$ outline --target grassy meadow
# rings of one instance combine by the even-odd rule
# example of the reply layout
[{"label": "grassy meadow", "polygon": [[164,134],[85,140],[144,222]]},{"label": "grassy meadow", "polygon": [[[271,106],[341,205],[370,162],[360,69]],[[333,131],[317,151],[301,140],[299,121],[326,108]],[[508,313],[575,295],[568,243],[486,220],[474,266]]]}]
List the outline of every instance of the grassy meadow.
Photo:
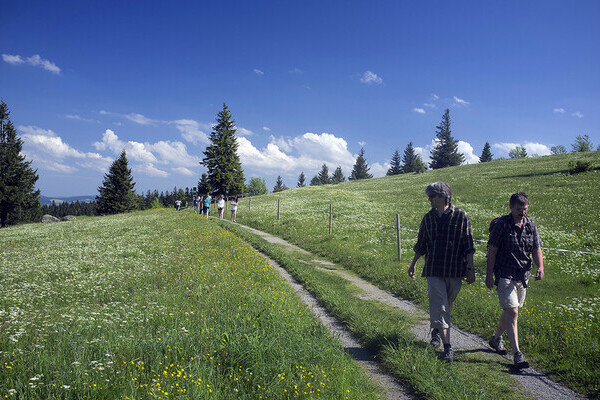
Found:
[{"label": "grassy meadow", "polygon": [[[489,224],[492,219],[509,212],[508,201],[511,194],[521,190],[527,192],[530,198],[529,214],[537,225],[543,242],[546,277],[529,285],[525,307],[520,311],[519,326],[521,348],[530,362],[556,380],[592,398],[600,397],[600,256],[552,250],[561,249],[600,253],[599,195],[597,189],[600,185],[600,152],[590,152],[511,160],[499,160],[490,163],[449,168],[413,175],[388,177],[355,182],[294,189],[241,201],[238,212],[238,222],[275,234],[348,268],[382,288],[427,307],[426,285],[424,279],[411,280],[406,274],[420,221],[430,206],[423,192],[428,183],[441,180],[448,182],[453,190],[453,203],[470,214],[475,238],[483,241],[476,245],[475,262],[478,280],[472,285],[464,285],[453,310],[454,321],[459,326],[487,338],[493,334],[501,311],[496,294],[485,287],[485,255]],[[595,171],[572,175],[568,173],[570,162],[579,160],[595,162]],[[396,213],[400,218],[402,241],[402,260],[398,261],[396,247]],[[333,203],[333,234],[328,233],[329,205]],[[278,199],[280,203],[280,219],[276,220]],[[422,259],[417,268],[419,275]]]},{"label": "grassy meadow", "polygon": [[247,244],[212,220],[207,220],[191,213],[163,209],[107,217],[79,218],[73,222],[21,225],[0,230],[0,397],[20,399],[277,399],[378,399],[378,391],[273,268]]}]

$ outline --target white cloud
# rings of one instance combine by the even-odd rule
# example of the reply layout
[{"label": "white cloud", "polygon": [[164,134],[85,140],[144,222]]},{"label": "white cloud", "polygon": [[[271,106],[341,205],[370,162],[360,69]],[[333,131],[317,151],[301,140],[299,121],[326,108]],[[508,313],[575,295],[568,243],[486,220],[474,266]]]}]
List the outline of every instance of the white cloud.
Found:
[{"label": "white cloud", "polygon": [[254,69],[253,71],[256,75],[263,76],[264,74],[264,72],[262,70],[258,69]]},{"label": "white cloud", "polygon": [[457,150],[464,155],[464,164],[469,164],[478,163],[479,161],[479,156],[475,155],[473,152],[473,148],[468,142],[460,141],[460,139],[457,143]]},{"label": "white cloud", "polygon": [[434,109],[437,109],[437,106],[435,104],[429,103],[424,103],[423,105],[426,107]]},{"label": "white cloud", "polygon": [[65,115],[65,118],[70,119],[86,122],[91,123],[97,123],[100,122],[94,119],[87,119],[82,117],[78,115],[72,115],[69,114]]},{"label": "white cloud", "polygon": [[422,108],[413,108],[412,111],[420,114],[424,114],[427,112]]},{"label": "white cloud", "polygon": [[176,128],[181,132],[183,138],[187,141],[191,143],[196,145],[201,144],[208,144],[210,141],[208,135],[203,130],[211,130],[211,126],[207,124],[202,125],[196,121],[187,119],[182,119],[180,120],[175,120],[170,123],[175,124]]},{"label": "white cloud", "polygon": [[171,175],[167,172],[159,169],[154,166],[153,163],[143,163],[145,164],[136,165],[131,168],[133,172],[145,175],[152,177],[156,177],[165,178]]},{"label": "white cloud", "polygon": [[556,113],[563,114],[565,113],[565,109],[563,108],[554,108],[553,112]]},{"label": "white cloud", "polygon": [[140,162],[151,163],[157,162],[156,158],[145,144],[133,141],[126,142],[119,140],[117,135],[111,130],[107,129],[103,135],[101,142],[94,142],[93,145],[97,150],[110,150],[113,154],[117,155],[121,153],[121,151],[125,150],[129,159]]},{"label": "white cloud", "polygon": [[269,127],[265,126],[264,126],[261,128],[265,131],[270,132],[271,130]]},{"label": "white cloud", "polygon": [[238,127],[236,128],[236,132],[238,135],[245,136],[250,136],[254,135],[254,132],[250,130],[245,128]]},{"label": "white cloud", "polygon": [[546,145],[539,143],[528,142],[520,143],[516,143],[505,142],[501,143],[496,143],[491,146],[496,149],[500,152],[500,156],[506,157],[510,151],[514,149],[518,146],[523,146],[526,150],[528,156],[538,155],[539,156],[549,155],[552,154],[550,148]]},{"label": "white cloud", "polygon": [[432,99],[435,100],[439,100],[439,96],[437,94],[433,93],[432,95]]},{"label": "white cloud", "polygon": [[362,141],[358,141],[360,142],[356,142],[362,147],[364,147],[367,143],[368,142]]},{"label": "white cloud", "polygon": [[371,163],[373,164],[368,164],[369,169],[369,173],[373,175],[375,177],[382,177],[386,175],[387,171],[390,167],[390,163]]},{"label": "white cloud", "polygon": [[201,158],[189,155],[185,144],[177,141],[173,142],[169,141],[160,141],[153,144],[145,143],[145,148],[150,151],[156,154],[161,164],[171,164],[181,166],[193,167],[198,166]]},{"label": "white cloud", "polygon": [[585,116],[579,111],[577,111],[571,114],[571,115],[576,117],[578,118],[582,118]]},{"label": "white cloud", "polygon": [[271,134],[270,139],[270,143],[274,144],[279,147],[279,148],[285,152],[291,152],[293,149],[293,141],[288,140],[282,137],[278,138],[273,137]]},{"label": "white cloud", "polygon": [[172,168],[173,171],[178,173],[182,175],[189,176],[194,176],[195,174],[195,173],[187,168],[183,167],[178,167],[176,168]]},{"label": "white cloud", "polygon": [[155,125],[155,124],[160,121],[153,120],[144,116],[140,114],[134,113],[129,114],[125,115],[125,118],[135,123],[142,125]]},{"label": "white cloud", "polygon": [[35,67],[39,67],[55,74],[60,74],[61,70],[57,65],[50,61],[42,58],[37,54],[27,58],[23,59],[20,55],[16,55],[2,54],[3,61],[15,65],[28,64]]},{"label": "white cloud", "polygon": [[298,74],[303,73],[303,71],[301,69],[297,68],[293,68],[293,69],[289,71],[289,73]]},{"label": "white cloud", "polygon": [[383,79],[376,74],[371,71],[367,70],[362,75],[360,79],[360,82],[366,84],[381,84],[383,83]]},{"label": "white cloud", "polygon": [[453,97],[453,98],[456,104],[461,105],[468,105],[471,104],[467,101],[463,99],[459,98],[456,96]]}]

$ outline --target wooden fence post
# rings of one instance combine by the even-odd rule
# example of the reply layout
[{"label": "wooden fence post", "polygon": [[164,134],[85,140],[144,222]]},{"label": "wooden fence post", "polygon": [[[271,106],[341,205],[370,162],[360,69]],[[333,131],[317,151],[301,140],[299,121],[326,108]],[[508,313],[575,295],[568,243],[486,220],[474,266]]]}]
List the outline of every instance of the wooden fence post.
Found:
[{"label": "wooden fence post", "polygon": [[333,234],[332,233],[332,219],[333,215],[332,208],[332,203],[330,203],[329,216],[329,235]]},{"label": "wooden fence post", "polygon": [[280,218],[280,199],[278,199],[277,204],[277,220],[281,219]]},{"label": "wooden fence post", "polygon": [[401,262],[401,240],[400,227],[399,214],[396,214],[396,221],[397,241],[397,250],[398,258]]},{"label": "wooden fence post", "polygon": [[249,198],[249,213],[251,210],[251,200],[253,199]]}]

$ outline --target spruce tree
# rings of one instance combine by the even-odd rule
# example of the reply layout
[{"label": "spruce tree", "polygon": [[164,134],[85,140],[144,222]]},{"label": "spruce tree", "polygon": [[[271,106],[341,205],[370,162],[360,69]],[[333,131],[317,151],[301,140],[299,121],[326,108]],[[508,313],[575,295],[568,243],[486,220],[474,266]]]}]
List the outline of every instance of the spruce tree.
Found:
[{"label": "spruce tree", "polygon": [[17,136],[17,132],[9,118],[10,113],[5,102],[0,100],[0,227],[5,227],[11,224],[33,220],[41,215],[41,209],[39,198],[40,191],[35,189],[35,184],[39,177],[36,170],[31,169],[31,161],[25,161],[25,157],[21,153],[23,142],[21,138]]},{"label": "spruce tree", "polygon": [[320,171],[317,176],[319,181],[319,184],[322,185],[331,183],[328,166],[324,163]]},{"label": "spruce tree", "polygon": [[133,210],[137,208],[137,197],[134,189],[135,183],[131,174],[131,169],[128,168],[128,162],[125,150],[123,150],[119,158],[114,161],[104,179],[103,186],[98,187],[99,194],[96,198],[98,210],[98,214],[114,214],[121,213]]},{"label": "spruce tree", "polygon": [[303,171],[302,171],[300,175],[298,180],[297,187],[304,187],[305,185],[305,175]]},{"label": "spruce tree", "polygon": [[365,158],[364,157],[364,148],[362,148],[357,158],[353,167],[353,170],[349,179],[350,180],[370,179],[374,176],[368,173],[369,168]]},{"label": "spruce tree", "polygon": [[403,173],[403,169],[402,169],[400,153],[399,152],[397,148],[394,153],[390,162],[391,165],[386,174],[386,175],[390,176],[397,175]]},{"label": "spruce tree", "polygon": [[424,172],[426,168],[425,164],[419,155],[415,153],[413,143],[409,142],[403,153],[402,165],[402,169],[403,173],[410,173],[415,172],[417,173]]},{"label": "spruce tree", "polygon": [[203,173],[199,182],[198,183],[198,193],[200,196],[204,196],[208,193],[212,192],[212,188],[209,182],[208,181],[208,175],[205,173]]},{"label": "spruce tree", "polygon": [[280,192],[288,189],[283,182],[281,176],[278,176],[276,182],[276,183],[273,189],[273,193]]},{"label": "spruce tree", "polygon": [[341,166],[338,166],[334,172],[330,180],[332,182],[330,183],[336,184],[344,182],[346,179],[343,173]]},{"label": "spruce tree", "polygon": [[321,183],[318,176],[316,174],[311,180],[310,185],[312,186],[316,186],[321,185]]},{"label": "spruce tree", "polygon": [[236,132],[235,123],[231,118],[230,111],[224,102],[223,110],[218,113],[217,123],[210,135],[211,144],[206,149],[201,164],[207,168],[208,176],[208,182],[213,189],[212,193],[216,195],[224,194],[225,196],[243,194],[245,187],[244,183],[245,181],[240,159],[237,153],[238,145],[235,133]]},{"label": "spruce tree", "polygon": [[449,113],[449,109],[446,109],[440,124],[436,128],[437,143],[433,148],[431,152],[431,159],[430,168],[435,169],[443,168],[451,166],[459,166],[464,160],[464,155],[458,152],[458,148],[457,141],[452,137],[450,127],[451,123]]},{"label": "spruce tree", "polygon": [[483,148],[482,154],[480,158],[480,163],[492,161],[493,157],[493,156],[491,152],[491,148],[489,142],[486,142]]}]

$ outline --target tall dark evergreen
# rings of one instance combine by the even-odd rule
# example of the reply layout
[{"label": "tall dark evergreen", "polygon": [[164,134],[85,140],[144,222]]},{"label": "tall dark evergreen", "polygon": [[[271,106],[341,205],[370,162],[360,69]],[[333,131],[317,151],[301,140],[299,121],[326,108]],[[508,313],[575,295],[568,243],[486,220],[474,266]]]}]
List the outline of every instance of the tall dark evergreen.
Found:
[{"label": "tall dark evergreen", "polygon": [[324,163],[321,169],[317,175],[318,180],[320,185],[328,184],[331,183],[328,166]]},{"label": "tall dark evergreen", "polygon": [[344,182],[346,179],[343,174],[343,172],[341,166],[338,166],[334,172],[330,180],[332,182],[330,183],[336,184]]},{"label": "tall dark evergreen", "polygon": [[276,183],[273,189],[273,193],[280,192],[288,189],[286,185],[284,184],[282,179],[281,176],[278,176],[276,182]]},{"label": "tall dark evergreen", "polygon": [[401,157],[398,149],[396,149],[394,153],[390,162],[391,165],[386,174],[387,175],[389,176],[396,175],[403,173],[403,171],[401,163]]},{"label": "tall dark evergreen", "polygon": [[304,187],[305,185],[305,175],[303,170],[299,176],[298,180],[297,187]]},{"label": "tall dark evergreen", "polygon": [[98,187],[99,195],[96,196],[98,214],[114,214],[126,212],[136,209],[138,204],[137,197],[135,193],[135,183],[131,174],[131,169],[128,168],[128,162],[125,150],[123,150],[119,158],[114,161],[104,179],[103,186]]},{"label": "tall dark evergreen", "polygon": [[17,132],[9,118],[10,113],[5,102],[0,100],[0,227],[4,227],[21,222],[28,222],[41,217],[41,208],[39,200],[40,191],[35,189],[35,184],[39,177],[36,170],[31,169],[31,161],[25,161],[25,157],[21,153],[23,142],[21,138],[17,136]]},{"label": "tall dark evergreen", "polygon": [[351,175],[348,180],[370,179],[374,176],[368,173],[369,168],[365,158],[364,157],[364,148],[361,148],[360,152],[356,159]]},{"label": "tall dark evergreen", "polygon": [[449,113],[449,109],[446,109],[441,121],[440,125],[436,127],[436,133],[437,143],[433,148],[431,152],[431,159],[430,168],[435,169],[443,168],[451,166],[459,166],[464,160],[464,155],[458,152],[458,145],[456,140],[452,137],[450,127],[451,123]]},{"label": "tall dark evergreen", "polygon": [[224,194],[225,196],[243,194],[245,187],[245,180],[240,160],[237,153],[238,145],[235,133],[236,132],[235,123],[225,102],[223,108],[217,115],[217,125],[214,126],[210,136],[211,143],[206,149],[201,164],[207,168],[208,176],[208,182],[212,188],[212,193],[216,195]]},{"label": "tall dark evergreen", "polygon": [[209,182],[208,181],[208,175],[205,173],[203,173],[199,182],[198,181],[197,192],[200,196],[204,196],[207,192],[208,193],[212,192],[212,188]]},{"label": "tall dark evergreen", "polygon": [[480,163],[492,161],[493,157],[492,153],[491,152],[491,147],[489,143],[490,142],[486,142],[483,148],[482,155],[481,153],[480,159]]},{"label": "tall dark evergreen", "polygon": [[426,168],[425,164],[419,155],[415,153],[412,141],[407,146],[404,151],[402,161],[402,169],[403,173],[411,173],[415,172],[418,173],[425,172]]}]

